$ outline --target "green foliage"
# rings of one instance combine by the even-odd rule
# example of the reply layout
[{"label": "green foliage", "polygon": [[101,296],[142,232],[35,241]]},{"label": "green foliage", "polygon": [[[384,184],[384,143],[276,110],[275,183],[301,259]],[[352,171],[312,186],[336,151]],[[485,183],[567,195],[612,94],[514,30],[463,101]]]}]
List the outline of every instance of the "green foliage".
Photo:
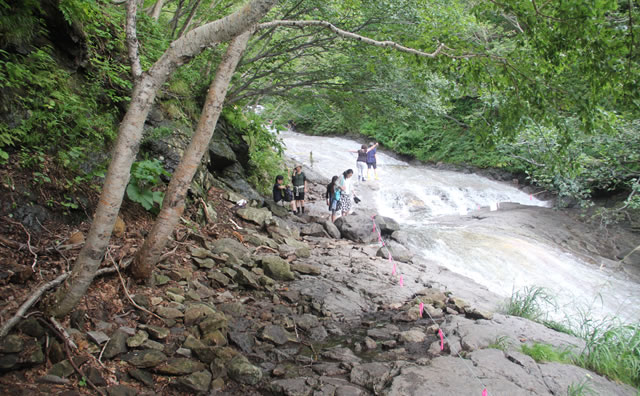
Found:
[{"label": "green foliage", "polygon": [[131,178],[126,190],[128,198],[135,202],[140,203],[145,209],[150,211],[154,209],[159,209],[155,206],[161,204],[164,197],[164,193],[156,188],[162,183],[160,175],[171,176],[162,166],[159,160],[155,159],[149,160],[138,161],[133,164],[131,170]]},{"label": "green foliage", "polygon": [[537,363],[550,362],[571,363],[570,350],[558,350],[551,345],[539,343],[536,343],[531,346],[524,344],[520,347],[523,353],[533,358]]},{"label": "green foliage", "polygon": [[597,394],[589,385],[589,378],[585,378],[584,380],[576,384],[575,383],[568,386],[567,392],[567,396],[597,396]]},{"label": "green foliage", "polygon": [[555,298],[544,287],[533,286],[526,287],[521,290],[512,292],[512,295],[504,310],[505,314],[526,318],[534,321],[538,321],[546,318],[546,313],[550,307],[556,308]]},{"label": "green foliage", "polygon": [[487,346],[487,348],[498,349],[498,350],[507,351],[509,348],[511,344],[509,337],[505,336],[499,336],[501,337],[497,337],[495,341]]}]

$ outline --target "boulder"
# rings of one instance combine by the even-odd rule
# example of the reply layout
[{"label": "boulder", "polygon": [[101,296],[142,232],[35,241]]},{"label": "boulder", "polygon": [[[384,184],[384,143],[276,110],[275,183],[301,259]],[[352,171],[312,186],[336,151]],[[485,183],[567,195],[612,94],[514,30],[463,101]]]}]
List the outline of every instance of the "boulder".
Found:
[{"label": "boulder", "polygon": [[400,226],[398,222],[391,218],[383,216],[378,215],[375,217],[376,227],[384,237],[386,235],[391,235],[395,232],[400,230]]},{"label": "boulder", "polygon": [[349,380],[353,383],[365,387],[376,394],[380,394],[380,393],[387,383],[392,377],[392,370],[387,364],[376,362],[359,365],[355,365],[351,371]]},{"label": "boulder", "polygon": [[326,236],[325,230],[322,224],[315,223],[311,223],[309,224],[305,224],[300,227],[300,234],[303,235],[309,236],[322,237]]},{"label": "boulder", "polygon": [[295,335],[285,330],[282,326],[272,325],[266,325],[263,329],[260,336],[263,340],[267,340],[272,342],[278,345],[283,345],[289,342],[294,342],[298,340]]},{"label": "boulder", "polygon": [[321,224],[323,225],[323,226],[326,231],[329,235],[330,236],[335,239],[340,239],[341,235],[339,230],[334,223],[329,220],[327,220]]},{"label": "boulder", "polygon": [[390,252],[394,260],[407,263],[412,261],[413,255],[408,249],[398,243],[392,242],[387,242],[384,247],[379,248],[376,254],[378,257],[382,257],[388,260]]},{"label": "boulder", "polygon": [[247,359],[247,358],[241,355],[237,355],[228,362],[228,373],[230,378],[242,384],[253,385],[257,384],[262,378],[262,373],[261,369],[251,364]]},{"label": "boulder", "polygon": [[234,239],[228,238],[224,238],[216,240],[207,243],[207,245],[211,251],[215,254],[226,254],[233,257],[240,262],[246,260],[250,258],[250,254],[249,249],[245,247],[242,243]]},{"label": "boulder", "polygon": [[185,390],[190,394],[204,394],[208,392],[211,384],[212,376],[208,371],[203,370],[179,378],[176,383],[178,387]]},{"label": "boulder", "polygon": [[205,368],[204,364],[198,361],[193,360],[186,358],[172,358],[154,368],[154,370],[159,373],[165,375],[182,375],[189,374],[200,371],[204,370]]},{"label": "boulder", "polygon": [[260,289],[260,284],[256,278],[253,273],[243,268],[238,268],[234,278],[235,281],[242,286],[255,289]]},{"label": "boulder", "polygon": [[120,354],[127,352],[127,340],[129,336],[127,333],[119,329],[112,334],[112,335],[105,348],[103,353],[103,357],[107,359],[111,359]]},{"label": "boulder", "polygon": [[274,279],[279,280],[291,280],[296,279],[294,275],[291,271],[289,263],[277,256],[263,256],[261,260],[262,266],[266,274]]},{"label": "boulder", "polygon": [[134,351],[130,352],[123,356],[122,355],[122,360],[126,361],[134,366],[138,368],[147,368],[154,367],[159,365],[167,360],[167,356],[163,353],[159,351],[152,349],[145,349],[147,350]]},{"label": "boulder", "polygon": [[245,220],[250,221],[260,226],[264,226],[266,222],[272,218],[272,212],[265,208],[256,208],[248,207],[246,208],[242,208],[237,210],[236,214]]},{"label": "boulder", "polygon": [[190,305],[186,308],[184,318],[184,322],[185,326],[190,326],[198,323],[207,317],[215,315],[217,311],[208,305],[204,303],[196,303]]},{"label": "boulder", "polygon": [[277,217],[272,217],[266,224],[267,230],[271,238],[275,240],[279,243],[286,238],[292,238],[296,239],[300,238],[300,231],[297,225],[287,220]]},{"label": "boulder", "polygon": [[287,207],[277,204],[276,203],[272,201],[268,201],[267,204],[270,211],[276,216],[281,217],[283,218],[288,216],[289,214],[289,210]]},{"label": "boulder", "polygon": [[373,222],[371,218],[365,215],[357,214],[344,216],[337,219],[334,224],[338,229],[342,237],[358,243],[369,243],[377,241],[377,233],[373,233]]}]

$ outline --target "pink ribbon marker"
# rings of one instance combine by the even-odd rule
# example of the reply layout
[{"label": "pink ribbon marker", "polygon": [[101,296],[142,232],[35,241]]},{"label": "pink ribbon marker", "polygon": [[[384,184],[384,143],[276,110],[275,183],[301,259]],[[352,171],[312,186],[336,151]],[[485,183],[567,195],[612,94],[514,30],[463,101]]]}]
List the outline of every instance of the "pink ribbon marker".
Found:
[{"label": "pink ribbon marker", "polygon": [[392,275],[395,275],[396,273],[396,266],[395,261],[393,264]]},{"label": "pink ribbon marker", "polygon": [[400,275],[399,282],[399,286],[402,287],[403,287],[403,277],[404,276]]},{"label": "pink ribbon marker", "polygon": [[482,396],[487,396],[488,394],[487,389],[485,388],[482,393]]},{"label": "pink ribbon marker", "polygon": [[424,304],[421,302],[419,305],[419,309],[420,317],[422,317],[424,308]]},{"label": "pink ribbon marker", "polygon": [[438,333],[440,338],[440,348],[442,352],[444,349],[444,341],[443,334],[441,329],[438,329]]},{"label": "pink ribbon marker", "polygon": [[[530,194],[530,200],[534,199],[533,198],[532,194],[531,196]],[[484,395],[483,394],[483,396],[484,396]]]}]

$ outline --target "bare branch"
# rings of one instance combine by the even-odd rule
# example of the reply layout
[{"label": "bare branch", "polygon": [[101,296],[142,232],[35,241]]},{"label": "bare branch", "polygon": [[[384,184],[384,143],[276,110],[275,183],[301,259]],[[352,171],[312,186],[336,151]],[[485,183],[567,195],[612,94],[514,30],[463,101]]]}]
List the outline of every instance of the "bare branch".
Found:
[{"label": "bare branch", "polygon": [[138,50],[139,52],[139,43],[137,38],[136,23],[138,0],[129,0],[127,4],[126,29],[126,39],[128,47],[128,53],[131,64],[131,72],[134,80],[138,79],[142,74],[142,70]]},{"label": "bare branch", "polygon": [[300,28],[309,26],[326,28],[341,37],[362,42],[371,45],[390,48],[403,52],[425,57],[434,58],[445,48],[445,44],[440,44],[435,51],[430,53],[407,47],[401,45],[392,41],[380,41],[365,37],[364,36],[343,30],[326,21],[311,20],[307,21],[295,20],[277,20],[257,25],[256,30],[267,29],[280,26],[285,27],[295,27]]}]

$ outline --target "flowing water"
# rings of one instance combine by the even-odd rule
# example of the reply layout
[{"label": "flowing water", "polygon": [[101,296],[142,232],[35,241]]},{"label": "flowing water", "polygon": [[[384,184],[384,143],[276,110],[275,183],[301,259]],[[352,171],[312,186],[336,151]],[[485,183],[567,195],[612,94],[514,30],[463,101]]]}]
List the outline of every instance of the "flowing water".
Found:
[{"label": "flowing water", "polygon": [[[540,237],[520,223],[512,224],[507,220],[500,223],[476,224],[463,220],[488,210],[500,210],[500,203],[510,202],[545,207],[549,204],[519,190],[510,184],[497,182],[477,175],[435,169],[424,166],[415,166],[378,152],[378,179],[356,184],[356,191],[369,192],[374,202],[372,206],[381,214],[396,219],[409,234],[410,249],[425,259],[471,279],[498,295],[507,298],[516,290],[529,286],[542,286],[552,291],[557,297],[560,308],[554,318],[589,310],[594,317],[613,315],[632,321],[640,320],[640,285],[628,279],[624,273],[583,261],[552,241]],[[291,132],[281,132],[280,136],[286,145],[286,154],[309,167],[312,159],[313,170],[328,178],[351,168],[356,179],[356,154],[348,151],[358,149],[360,144],[350,139],[307,136]]]}]

